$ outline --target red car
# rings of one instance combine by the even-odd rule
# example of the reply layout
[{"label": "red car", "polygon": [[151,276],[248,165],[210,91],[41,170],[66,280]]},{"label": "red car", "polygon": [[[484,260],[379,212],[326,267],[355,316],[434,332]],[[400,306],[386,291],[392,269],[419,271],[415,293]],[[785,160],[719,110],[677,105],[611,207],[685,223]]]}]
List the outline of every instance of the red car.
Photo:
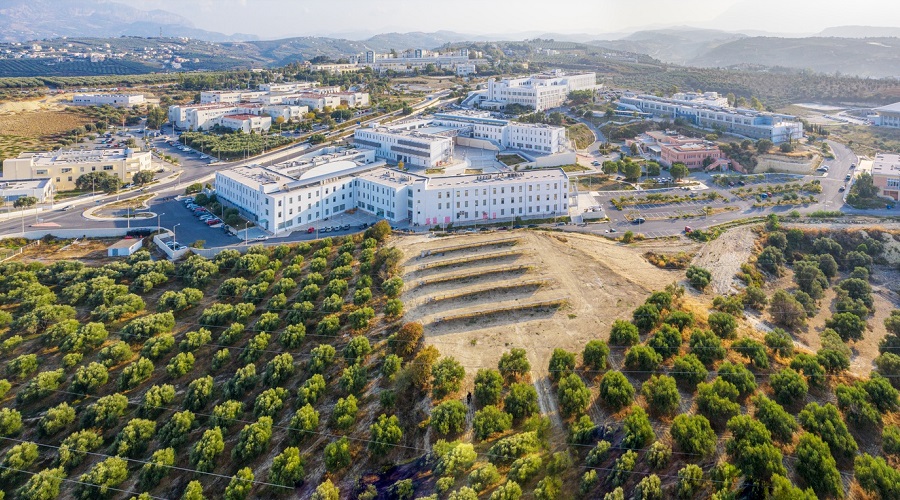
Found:
[{"label": "red car", "polygon": [[218,224],[222,222],[220,219],[209,219],[211,220],[207,220],[206,223],[208,226],[212,226]]},{"label": "red car", "polygon": [[686,234],[690,234],[692,232],[692,228],[689,226],[685,226],[684,231]]},{"label": "red car", "polygon": [[307,233],[310,234],[314,233],[315,231],[316,230],[312,227],[310,227],[309,229],[308,227]]}]

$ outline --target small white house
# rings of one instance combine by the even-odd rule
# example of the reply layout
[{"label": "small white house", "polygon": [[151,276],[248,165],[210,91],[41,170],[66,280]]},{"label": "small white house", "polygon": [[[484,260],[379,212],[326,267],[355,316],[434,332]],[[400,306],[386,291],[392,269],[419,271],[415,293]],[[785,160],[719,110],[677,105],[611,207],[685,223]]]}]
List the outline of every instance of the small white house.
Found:
[{"label": "small white house", "polygon": [[108,257],[128,256],[131,255],[143,247],[143,239],[139,238],[133,239],[123,239],[113,244],[108,247]]}]

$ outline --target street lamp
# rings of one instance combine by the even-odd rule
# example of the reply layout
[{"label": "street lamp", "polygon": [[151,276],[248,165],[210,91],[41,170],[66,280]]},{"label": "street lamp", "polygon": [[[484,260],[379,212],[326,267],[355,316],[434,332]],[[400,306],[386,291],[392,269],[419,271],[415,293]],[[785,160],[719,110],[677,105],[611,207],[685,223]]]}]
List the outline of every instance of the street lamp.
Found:
[{"label": "street lamp", "polygon": [[162,215],[165,215],[165,213],[158,213],[157,215],[158,221],[158,225],[157,232],[158,234],[161,230],[160,221]]},{"label": "street lamp", "polygon": [[[179,223],[172,226],[172,235],[173,247],[175,247],[177,242],[175,235],[175,228],[181,224]],[[173,252],[175,249],[176,248],[173,248]]]}]

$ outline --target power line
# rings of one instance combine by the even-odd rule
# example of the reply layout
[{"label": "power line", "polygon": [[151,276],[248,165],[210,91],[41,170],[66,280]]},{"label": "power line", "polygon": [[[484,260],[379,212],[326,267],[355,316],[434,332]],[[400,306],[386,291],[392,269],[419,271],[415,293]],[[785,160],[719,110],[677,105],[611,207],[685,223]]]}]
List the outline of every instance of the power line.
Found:
[{"label": "power line", "polygon": [[[108,490],[129,494],[140,495],[145,493],[143,493],[131,490],[126,490],[104,485],[100,485],[67,478],[68,477],[62,477],[58,478],[62,481],[89,486],[95,488],[104,488]],[[4,465],[0,465],[0,468],[17,472],[25,473],[33,475],[37,475],[40,473],[10,467]],[[169,500],[163,497],[150,496],[150,498],[157,500]]]},{"label": "power line", "polygon": [[[150,461],[134,459],[117,455],[111,455],[93,452],[79,450],[78,453],[82,453],[88,455],[112,458],[112,457],[119,458],[125,461],[151,465],[186,472],[190,472],[212,476],[224,479],[235,479],[241,481],[257,484],[287,489],[293,489],[292,487],[275,484],[262,481],[243,479],[236,476],[229,476],[187,468],[172,465],[168,465]],[[51,448],[59,450],[62,447],[28,440],[17,439],[6,437],[0,437],[0,439],[22,443],[31,443],[43,447]]]}]

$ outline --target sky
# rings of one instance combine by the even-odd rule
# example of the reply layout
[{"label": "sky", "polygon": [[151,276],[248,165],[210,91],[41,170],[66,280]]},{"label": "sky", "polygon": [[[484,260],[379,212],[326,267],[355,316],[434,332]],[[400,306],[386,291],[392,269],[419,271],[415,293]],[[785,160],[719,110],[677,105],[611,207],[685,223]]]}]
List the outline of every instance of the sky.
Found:
[{"label": "sky", "polygon": [[646,27],[687,26],[724,29],[729,31],[756,30],[777,33],[815,33],[827,27],[845,25],[900,26],[900,11],[892,0],[858,0],[851,5],[841,2],[842,9],[830,7],[836,0],[515,0],[446,0],[442,1],[398,0],[127,0],[128,5],[148,10],[161,9],[179,14],[191,20],[196,27],[223,33],[250,33],[265,39],[310,35],[337,35],[350,38],[361,38],[377,33],[445,30],[463,33],[488,35],[509,33],[544,32],[601,34],[632,31]]}]

